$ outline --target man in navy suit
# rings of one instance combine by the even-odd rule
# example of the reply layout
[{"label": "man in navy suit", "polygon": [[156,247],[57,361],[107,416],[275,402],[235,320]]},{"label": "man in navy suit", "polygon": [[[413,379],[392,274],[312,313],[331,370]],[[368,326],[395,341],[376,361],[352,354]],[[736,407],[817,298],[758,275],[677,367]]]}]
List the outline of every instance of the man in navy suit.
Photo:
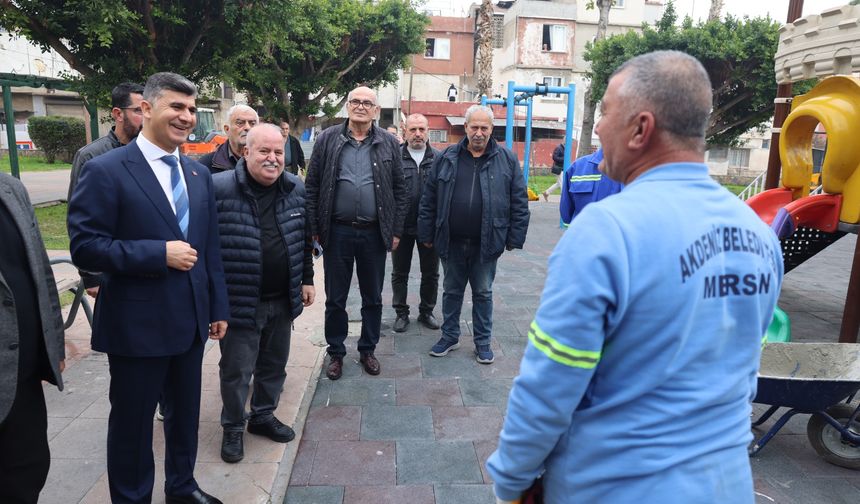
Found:
[{"label": "man in navy suit", "polygon": [[180,75],[165,72],[152,75],[145,85],[142,104],[143,128],[136,141],[88,161],[69,204],[68,221],[73,261],[80,268],[104,273],[94,315],[92,349],[108,354],[111,375],[107,451],[109,485],[112,503],[151,502],[154,479],[152,444],[152,418],[160,395],[165,408],[165,491],[168,503],[221,503],[200,489],[193,475],[197,450],[202,358],[206,339],[221,339],[226,332],[229,313],[223,267],[221,261],[216,207],[210,174],[204,166],[179,154],[178,149],[196,125],[196,86]]}]

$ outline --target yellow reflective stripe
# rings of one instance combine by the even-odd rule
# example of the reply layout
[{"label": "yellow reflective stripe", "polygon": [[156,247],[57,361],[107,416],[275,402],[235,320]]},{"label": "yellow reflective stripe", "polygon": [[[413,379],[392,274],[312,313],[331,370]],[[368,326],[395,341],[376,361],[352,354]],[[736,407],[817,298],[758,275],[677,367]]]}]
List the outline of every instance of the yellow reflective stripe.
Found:
[{"label": "yellow reflective stripe", "polygon": [[569,182],[595,181],[599,181],[603,175],[597,174],[595,175],[570,176]]},{"label": "yellow reflective stripe", "polygon": [[765,333],[761,340],[761,346],[763,349],[767,342],[767,333]]},{"label": "yellow reflective stripe", "polygon": [[536,348],[553,360],[564,365],[586,369],[593,369],[599,361],[602,352],[578,350],[563,344],[554,339],[540,329],[538,325],[533,321],[528,335],[529,339]]}]

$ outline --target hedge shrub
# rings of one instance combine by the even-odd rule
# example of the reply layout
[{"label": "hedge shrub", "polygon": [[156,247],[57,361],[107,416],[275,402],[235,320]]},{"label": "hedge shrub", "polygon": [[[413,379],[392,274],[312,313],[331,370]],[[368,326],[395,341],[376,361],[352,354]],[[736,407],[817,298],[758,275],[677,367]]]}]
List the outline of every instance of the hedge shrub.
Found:
[{"label": "hedge shrub", "polygon": [[85,122],[78,118],[58,116],[33,116],[28,119],[28,132],[36,147],[42,150],[48,163],[54,163],[57,158],[64,162],[70,163],[76,151],[86,144]]}]

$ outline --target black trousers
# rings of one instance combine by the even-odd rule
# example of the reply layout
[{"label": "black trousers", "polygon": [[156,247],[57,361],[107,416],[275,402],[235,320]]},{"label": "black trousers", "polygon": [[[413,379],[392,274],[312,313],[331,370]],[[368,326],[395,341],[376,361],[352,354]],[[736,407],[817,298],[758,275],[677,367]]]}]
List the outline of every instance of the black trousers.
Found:
[{"label": "black trousers", "polygon": [[151,501],[155,476],[152,446],[153,434],[153,416],[160,397],[164,407],[165,459],[165,493],[178,496],[187,495],[199,488],[193,476],[197,452],[201,383],[201,367],[204,343],[196,336],[191,346],[184,354],[161,357],[130,357],[108,354],[111,379],[109,395],[111,406],[108,422],[107,445],[107,462],[109,489],[113,503],[147,503]]},{"label": "black trousers", "polygon": [[18,381],[15,399],[6,418],[0,426],[0,501],[4,504],[37,503],[39,495],[46,481],[50,465],[50,455],[47,436],[47,415],[44,394],[41,381],[36,375]]},{"label": "black trousers", "polygon": [[440,260],[434,248],[428,248],[418,243],[415,235],[404,234],[401,238],[398,248],[391,253],[392,259],[392,265],[391,284],[393,293],[392,298],[392,306],[398,316],[409,316],[409,306],[407,302],[407,291],[408,277],[410,272],[414,247],[418,247],[419,263],[421,272],[419,314],[431,314],[437,302]]},{"label": "black trousers", "polygon": [[328,346],[328,355],[335,357],[342,357],[346,355],[345,342],[348,330],[348,316],[346,310],[346,304],[352,280],[354,264],[362,301],[361,315],[362,323],[361,334],[358,344],[358,352],[373,352],[379,340],[381,328],[382,303],[386,250],[377,227],[358,229],[345,225],[333,223],[323,257],[326,299],[325,320],[325,335]]}]

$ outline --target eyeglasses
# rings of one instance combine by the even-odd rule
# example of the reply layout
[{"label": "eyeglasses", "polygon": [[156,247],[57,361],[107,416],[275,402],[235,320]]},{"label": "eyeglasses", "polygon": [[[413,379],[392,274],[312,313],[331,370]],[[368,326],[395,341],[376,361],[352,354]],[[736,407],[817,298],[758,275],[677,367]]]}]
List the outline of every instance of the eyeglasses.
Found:
[{"label": "eyeglasses", "polygon": [[362,101],[362,100],[353,99],[348,102],[353,108],[357,108],[362,107],[366,109],[370,109],[376,105],[374,102],[367,100]]},{"label": "eyeglasses", "polygon": [[142,115],[142,108],[140,107],[118,107],[122,110],[131,110],[134,114],[138,115]]}]

